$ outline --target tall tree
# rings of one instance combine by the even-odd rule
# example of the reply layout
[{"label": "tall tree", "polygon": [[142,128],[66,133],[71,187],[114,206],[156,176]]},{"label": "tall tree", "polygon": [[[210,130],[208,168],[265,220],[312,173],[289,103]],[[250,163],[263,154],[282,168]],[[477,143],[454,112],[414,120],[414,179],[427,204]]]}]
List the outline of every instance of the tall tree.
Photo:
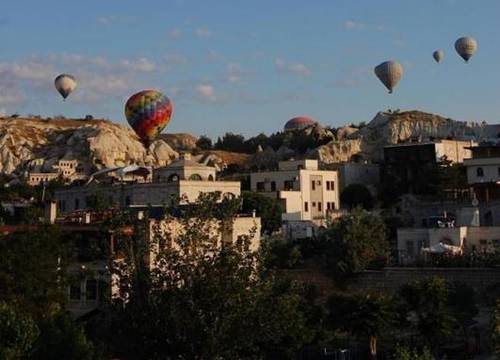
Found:
[{"label": "tall tree", "polygon": [[[120,240],[126,245],[120,273],[122,296],[116,307],[116,320],[113,332],[120,355],[125,358],[161,359],[166,358],[291,358],[299,347],[315,336],[308,326],[309,320],[304,310],[306,302],[302,288],[268,270],[261,267],[258,253],[253,252],[250,247],[251,235],[240,238],[236,243],[225,242],[221,244],[221,238],[216,235],[229,227],[240,204],[238,200],[224,199],[220,201],[212,194],[201,195],[198,203],[184,212],[175,221],[179,221],[178,233],[157,231],[151,244],[136,245],[146,240],[140,236],[124,237]],[[142,269],[149,264],[142,263],[143,251],[148,252],[152,244],[162,244],[151,268]],[[151,276],[137,276],[136,273],[151,274]],[[134,224],[135,229],[140,228],[140,224]]]},{"label": "tall tree", "polygon": [[328,320],[329,324],[335,329],[346,332],[361,340],[369,342],[371,357],[376,360],[377,352],[377,340],[379,336],[391,330],[396,323],[397,318],[394,300],[391,296],[380,294],[363,294],[347,295],[337,294],[329,298],[327,307],[329,311]]},{"label": "tall tree", "polygon": [[39,330],[34,321],[29,315],[21,312],[13,306],[4,302],[0,302],[0,358],[5,360],[27,358],[32,352],[35,341],[39,334]]},{"label": "tall tree", "polygon": [[246,191],[242,193],[242,211],[245,213],[250,213],[255,210],[257,216],[261,217],[262,233],[271,233],[280,229],[281,227],[281,217],[283,210],[281,204],[277,199],[273,199],[258,193]]},{"label": "tall tree", "polygon": [[455,322],[450,305],[450,290],[447,282],[441,278],[434,277],[429,279],[414,281],[400,288],[399,295],[405,304],[404,308],[412,328],[423,338],[425,343],[430,346],[433,351],[438,351],[445,342],[452,335]]},{"label": "tall tree", "polygon": [[325,256],[329,267],[338,280],[344,279],[356,273],[363,271],[369,267],[384,265],[388,261],[389,253],[389,246],[386,238],[384,222],[380,217],[370,214],[359,208],[355,208],[351,213],[342,217],[329,226],[321,236],[321,240],[325,245]]}]

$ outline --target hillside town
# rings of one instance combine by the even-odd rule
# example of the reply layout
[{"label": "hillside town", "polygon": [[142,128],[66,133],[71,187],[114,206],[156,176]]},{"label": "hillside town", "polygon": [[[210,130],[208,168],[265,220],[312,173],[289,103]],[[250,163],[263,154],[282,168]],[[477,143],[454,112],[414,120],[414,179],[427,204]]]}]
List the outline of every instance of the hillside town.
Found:
[{"label": "hillside town", "polygon": [[499,0],[342,1],[126,0],[45,1],[26,0],[0,2],[0,270],[0,360],[500,360],[500,114],[497,100],[500,90]]},{"label": "hillside town", "polygon": [[[295,117],[285,123],[282,131],[249,139],[228,132],[214,143],[210,138],[181,134],[157,139],[144,150],[140,149],[137,138],[120,125],[97,120],[0,119],[2,180],[0,228],[3,239],[22,237],[55,225],[63,237],[77,238],[76,253],[68,259],[65,308],[73,318],[88,321],[106,313],[109,302],[123,297],[123,265],[130,255],[127,243],[140,234],[148,244],[143,263],[150,273],[160,266],[166,238],[170,243],[198,235],[190,233],[193,225],[221,246],[246,242],[248,251],[270,251],[272,267],[299,283],[314,287],[317,292],[316,307],[328,298],[334,299],[338,287],[357,293],[365,291],[397,294],[414,282],[415,286],[449,286],[450,293],[458,283],[471,297],[467,301],[468,315],[464,318],[462,340],[468,354],[475,355],[488,348],[490,308],[500,286],[500,191],[500,148],[498,126],[461,122],[418,111],[388,111],[379,113],[369,123],[335,128],[327,127],[308,117]],[[201,212],[224,209],[233,202],[230,219]],[[365,345],[344,344],[353,355]],[[35,134],[31,139],[18,137],[21,132]],[[342,246],[335,241],[349,241]]]}]

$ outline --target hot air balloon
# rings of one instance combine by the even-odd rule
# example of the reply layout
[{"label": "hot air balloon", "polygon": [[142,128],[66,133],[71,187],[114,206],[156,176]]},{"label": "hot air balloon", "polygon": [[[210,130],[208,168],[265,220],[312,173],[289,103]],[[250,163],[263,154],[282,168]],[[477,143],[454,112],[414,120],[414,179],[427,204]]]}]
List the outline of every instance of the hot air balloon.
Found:
[{"label": "hot air balloon", "polygon": [[61,74],[55,78],[54,83],[57,90],[62,96],[64,100],[67,98],[76,87],[77,86],[77,82],[74,76],[67,74]]},{"label": "hot air balloon", "polygon": [[403,73],[403,68],[401,64],[397,62],[393,61],[387,61],[380,64],[374,68],[375,74],[378,78],[386,87],[389,91],[389,93],[392,93],[394,88],[395,88],[402,77]]},{"label": "hot air balloon", "polygon": [[455,41],[455,48],[457,52],[465,61],[466,62],[468,62],[471,57],[473,56],[477,49],[477,43],[475,39],[471,37],[462,37]]},{"label": "hot air balloon", "polygon": [[441,50],[437,50],[433,52],[433,57],[436,62],[439,63],[443,60],[444,56],[444,52]]},{"label": "hot air balloon", "polygon": [[170,120],[173,109],[173,105],[170,99],[157,90],[144,90],[133,95],[128,99],[125,105],[125,114],[128,122],[144,144],[148,148],[150,144],[161,131],[166,127]]}]

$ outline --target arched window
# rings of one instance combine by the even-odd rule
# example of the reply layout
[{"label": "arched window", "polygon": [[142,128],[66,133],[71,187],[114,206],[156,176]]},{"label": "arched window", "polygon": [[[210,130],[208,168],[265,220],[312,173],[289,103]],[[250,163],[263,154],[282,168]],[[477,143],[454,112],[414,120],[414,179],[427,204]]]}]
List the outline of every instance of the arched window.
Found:
[{"label": "arched window", "polygon": [[482,167],[478,167],[476,170],[477,175],[478,177],[482,177],[484,176],[484,172]]},{"label": "arched window", "polygon": [[174,173],[175,174],[171,174],[168,178],[167,181],[170,182],[175,182],[179,181],[179,177],[178,175]]},{"label": "arched window", "polygon": [[214,181],[214,179],[213,175],[210,174],[208,177],[209,182],[210,181]]},{"label": "arched window", "polygon": [[198,174],[192,174],[189,178],[189,180],[201,181],[202,179],[202,177]]}]

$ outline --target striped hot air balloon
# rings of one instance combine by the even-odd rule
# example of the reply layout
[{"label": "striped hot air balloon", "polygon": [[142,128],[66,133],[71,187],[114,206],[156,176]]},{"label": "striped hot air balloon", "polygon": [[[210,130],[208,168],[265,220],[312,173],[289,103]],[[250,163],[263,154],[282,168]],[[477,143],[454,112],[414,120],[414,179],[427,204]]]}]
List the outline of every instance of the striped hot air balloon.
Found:
[{"label": "striped hot air balloon", "polygon": [[401,79],[403,74],[403,68],[401,64],[395,61],[387,61],[380,64],[374,68],[374,72],[377,77],[385,86],[389,91],[389,93],[392,93],[394,88],[395,88]]},{"label": "striped hot air balloon", "polygon": [[155,90],[144,90],[133,95],[128,99],[125,105],[125,114],[128,122],[144,144],[147,147],[168,124],[172,115],[173,107],[171,100],[160,92]]},{"label": "striped hot air balloon", "polygon": [[457,39],[455,43],[455,49],[460,56],[466,61],[464,62],[468,62],[470,58],[474,55],[477,50],[477,43],[475,39],[471,37],[462,37],[458,39]]}]

